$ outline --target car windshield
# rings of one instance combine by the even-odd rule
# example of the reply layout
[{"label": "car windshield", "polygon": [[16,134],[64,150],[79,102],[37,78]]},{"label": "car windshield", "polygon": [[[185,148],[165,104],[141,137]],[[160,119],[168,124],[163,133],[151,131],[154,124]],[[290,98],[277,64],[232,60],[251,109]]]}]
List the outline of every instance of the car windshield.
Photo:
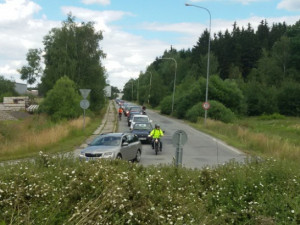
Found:
[{"label": "car windshield", "polygon": [[133,129],[138,130],[143,130],[148,129],[146,130],[151,130],[152,128],[151,124],[135,124]]},{"label": "car windshield", "polygon": [[117,146],[120,144],[120,140],[121,138],[120,137],[108,136],[101,136],[93,140],[90,144],[92,146]]},{"label": "car windshield", "polygon": [[133,117],[133,121],[136,122],[148,122],[148,117],[142,117],[136,116],[138,117]]}]

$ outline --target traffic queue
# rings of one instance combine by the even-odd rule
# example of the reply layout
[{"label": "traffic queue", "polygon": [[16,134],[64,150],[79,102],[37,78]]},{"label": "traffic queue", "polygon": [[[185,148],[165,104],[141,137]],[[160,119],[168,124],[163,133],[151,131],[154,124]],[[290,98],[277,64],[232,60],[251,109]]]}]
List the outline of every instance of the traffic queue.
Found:
[{"label": "traffic queue", "polygon": [[103,159],[122,159],[134,162],[138,162],[141,160],[143,144],[151,144],[153,150],[156,155],[162,151],[162,143],[159,139],[164,135],[158,124],[152,125],[152,121],[146,113],[146,107],[133,104],[122,100],[116,99],[116,103],[118,108],[118,113],[120,122],[122,121],[122,117],[126,118],[126,123],[128,126],[128,131],[124,132],[119,132],[103,133],[99,135],[81,151],[79,156],[80,160],[86,160],[84,161]]}]

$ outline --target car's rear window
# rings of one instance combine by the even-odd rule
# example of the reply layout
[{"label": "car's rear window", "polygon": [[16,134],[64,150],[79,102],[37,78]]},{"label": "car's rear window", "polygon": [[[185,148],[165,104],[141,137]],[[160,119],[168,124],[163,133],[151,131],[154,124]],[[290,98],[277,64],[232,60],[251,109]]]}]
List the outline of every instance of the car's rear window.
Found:
[{"label": "car's rear window", "polygon": [[133,118],[134,122],[148,122],[149,121],[147,117],[137,117],[139,116]]},{"label": "car's rear window", "polygon": [[149,124],[135,124],[134,127],[134,129],[141,130],[148,129],[146,130],[152,129],[151,125]]}]

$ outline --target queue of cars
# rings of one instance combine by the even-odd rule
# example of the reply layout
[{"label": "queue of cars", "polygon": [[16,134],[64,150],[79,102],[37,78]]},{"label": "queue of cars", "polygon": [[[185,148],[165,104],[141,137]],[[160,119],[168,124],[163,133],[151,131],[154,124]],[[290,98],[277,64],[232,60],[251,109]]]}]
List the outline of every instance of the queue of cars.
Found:
[{"label": "queue of cars", "polygon": [[81,151],[79,156],[80,160],[86,160],[86,161],[98,159],[122,159],[135,162],[139,162],[141,160],[142,150],[142,143],[151,143],[152,139],[148,136],[153,129],[152,122],[141,106],[133,105],[129,103],[122,100],[116,100],[117,105],[123,108],[123,112],[127,119],[128,126],[130,129],[130,131],[123,133],[113,133],[101,134],[94,139],[88,146]]}]

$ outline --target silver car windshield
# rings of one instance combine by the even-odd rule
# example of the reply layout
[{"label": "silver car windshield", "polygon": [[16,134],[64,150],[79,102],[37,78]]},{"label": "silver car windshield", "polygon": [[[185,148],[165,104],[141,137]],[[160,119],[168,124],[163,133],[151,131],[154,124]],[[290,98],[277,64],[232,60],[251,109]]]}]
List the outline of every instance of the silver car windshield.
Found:
[{"label": "silver car windshield", "polygon": [[101,137],[101,136],[93,140],[90,144],[92,146],[118,146],[120,144],[121,138],[119,137],[107,136]]}]

